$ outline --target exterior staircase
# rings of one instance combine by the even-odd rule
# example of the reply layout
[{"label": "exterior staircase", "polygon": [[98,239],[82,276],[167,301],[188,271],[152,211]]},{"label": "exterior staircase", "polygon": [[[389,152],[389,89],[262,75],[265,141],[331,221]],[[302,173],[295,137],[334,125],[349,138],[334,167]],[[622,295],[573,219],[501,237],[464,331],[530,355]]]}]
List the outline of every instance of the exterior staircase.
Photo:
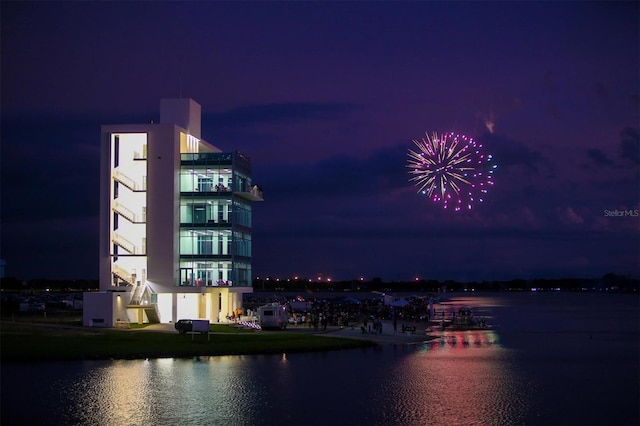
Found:
[{"label": "exterior staircase", "polygon": [[113,211],[118,214],[132,223],[144,223],[140,216],[122,204],[117,202],[113,203]]},{"label": "exterior staircase", "polygon": [[129,305],[141,305],[142,301],[142,297],[144,293],[144,290],[146,286],[142,285],[137,285],[134,291],[130,301]]},{"label": "exterior staircase", "polygon": [[144,313],[145,312],[150,323],[160,323],[159,313],[158,312],[156,303],[151,305],[147,305],[144,309]]},{"label": "exterior staircase", "polygon": [[111,241],[130,254],[140,254],[141,250],[132,242],[126,239],[120,235],[114,232],[114,237]]},{"label": "exterior staircase", "polygon": [[119,170],[115,170],[113,175],[113,179],[126,187],[132,191],[136,192],[140,191],[144,191],[146,186],[144,183],[141,184],[128,176]]},{"label": "exterior staircase", "polygon": [[133,281],[131,273],[120,267],[115,264],[114,264],[112,268],[112,272],[114,276],[115,277],[120,281],[118,282],[123,282],[129,285],[133,286],[136,284]]},{"label": "exterior staircase", "polygon": [[129,308],[142,309],[146,315],[149,323],[160,323],[160,318],[156,303],[148,304],[143,304],[143,299],[146,292],[151,292],[151,289],[145,284],[142,285],[137,285],[133,293],[130,301],[128,306]]}]

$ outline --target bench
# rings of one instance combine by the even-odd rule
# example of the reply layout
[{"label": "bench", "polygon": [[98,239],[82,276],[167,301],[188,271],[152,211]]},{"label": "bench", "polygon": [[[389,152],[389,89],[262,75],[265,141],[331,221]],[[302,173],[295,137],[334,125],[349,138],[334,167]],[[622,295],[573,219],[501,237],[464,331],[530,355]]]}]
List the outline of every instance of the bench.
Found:
[{"label": "bench", "polygon": [[115,328],[120,329],[130,329],[130,321],[116,320],[115,327]]}]

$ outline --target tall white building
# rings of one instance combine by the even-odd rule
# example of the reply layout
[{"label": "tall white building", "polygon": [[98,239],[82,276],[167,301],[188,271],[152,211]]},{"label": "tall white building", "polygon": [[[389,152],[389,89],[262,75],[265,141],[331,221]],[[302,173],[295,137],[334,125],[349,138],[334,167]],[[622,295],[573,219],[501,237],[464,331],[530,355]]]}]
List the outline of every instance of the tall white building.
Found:
[{"label": "tall white building", "polygon": [[201,106],[191,99],[166,99],[161,101],[160,124],[102,125],[101,134],[99,272],[100,292],[84,293],[84,326],[113,327],[126,322],[173,322],[183,318],[202,318],[218,323],[242,306],[242,293],[252,292],[251,261],[251,236],[252,202],[263,200],[261,190],[252,183],[250,158],[236,152],[224,152],[201,138]]}]

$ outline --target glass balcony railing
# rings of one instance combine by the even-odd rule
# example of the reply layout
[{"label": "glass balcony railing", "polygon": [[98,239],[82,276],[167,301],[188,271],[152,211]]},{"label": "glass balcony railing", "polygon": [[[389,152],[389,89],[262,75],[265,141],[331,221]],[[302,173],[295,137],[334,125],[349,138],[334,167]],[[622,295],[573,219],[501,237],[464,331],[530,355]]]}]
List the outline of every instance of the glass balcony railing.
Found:
[{"label": "glass balcony railing", "polygon": [[237,170],[250,171],[251,167],[251,161],[249,157],[237,152],[230,153],[191,153],[181,154],[181,163],[184,165],[220,165],[233,166],[233,168]]},{"label": "glass balcony railing", "polygon": [[207,162],[207,164],[216,164],[231,165],[233,158],[233,153],[188,153],[186,154],[181,154],[181,162]]}]

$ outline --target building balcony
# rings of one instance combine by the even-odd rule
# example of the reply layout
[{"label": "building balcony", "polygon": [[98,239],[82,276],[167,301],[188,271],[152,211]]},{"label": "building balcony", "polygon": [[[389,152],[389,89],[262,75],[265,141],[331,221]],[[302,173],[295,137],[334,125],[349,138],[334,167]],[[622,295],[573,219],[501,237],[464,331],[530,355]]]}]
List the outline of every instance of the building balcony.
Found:
[{"label": "building balcony", "polygon": [[243,191],[233,191],[226,187],[219,186],[217,187],[206,188],[202,190],[195,188],[194,191],[181,191],[181,197],[190,198],[210,198],[212,197],[217,198],[237,196],[248,201],[264,201],[262,190],[257,185],[247,190]]},{"label": "building balcony", "polygon": [[232,225],[229,221],[223,220],[215,220],[211,219],[204,222],[180,222],[180,228],[185,229],[194,228],[198,229],[207,228],[217,228],[230,229]]},{"label": "building balcony", "polygon": [[199,165],[197,164],[206,165],[232,165],[233,159],[233,153],[189,153],[185,154],[181,154],[181,163],[184,165]]},{"label": "building balcony", "polygon": [[242,191],[234,192],[234,194],[239,196],[240,197],[250,201],[264,201],[262,189],[255,185],[253,187],[248,190],[250,191]]}]

